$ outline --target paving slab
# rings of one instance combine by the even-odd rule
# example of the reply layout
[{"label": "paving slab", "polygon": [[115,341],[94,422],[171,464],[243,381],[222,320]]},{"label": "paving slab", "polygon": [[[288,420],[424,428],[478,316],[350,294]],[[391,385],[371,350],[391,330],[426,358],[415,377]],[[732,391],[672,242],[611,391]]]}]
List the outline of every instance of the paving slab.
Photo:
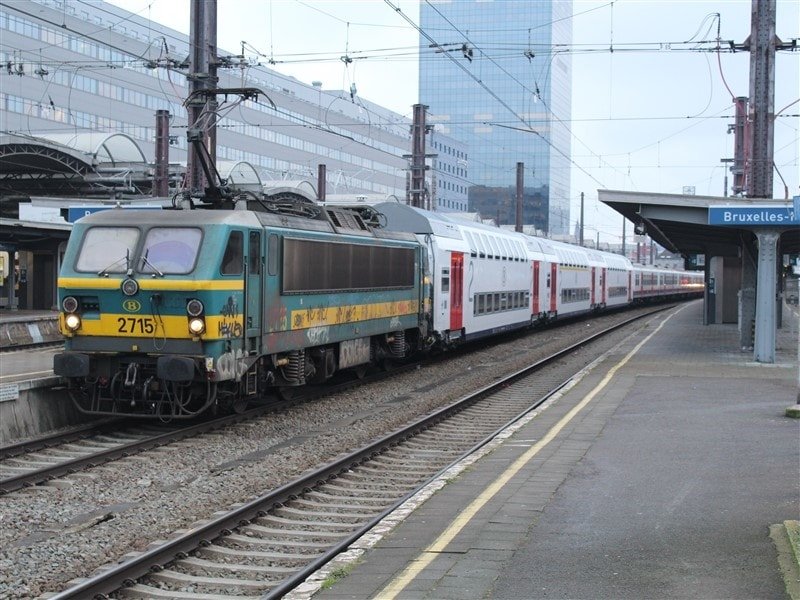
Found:
[{"label": "paving slab", "polygon": [[[613,377],[546,447],[507,482],[506,487],[476,513],[474,518],[439,554],[424,551],[461,514],[478,492],[493,483],[501,471],[542,439],[558,420],[590,393],[615,364],[666,317],[661,317],[643,333],[621,345],[571,389],[502,444],[440,490],[360,558],[351,573],[314,598],[784,598],[785,590],[768,527],[800,515],[800,484],[797,467],[800,456],[800,423],[783,415],[797,394],[797,325],[792,322],[780,332],[775,366],[753,363],[752,352],[739,351],[736,325],[702,326],[702,302],[684,305]],[[431,563],[390,595],[386,590],[403,570],[432,558]]]}]

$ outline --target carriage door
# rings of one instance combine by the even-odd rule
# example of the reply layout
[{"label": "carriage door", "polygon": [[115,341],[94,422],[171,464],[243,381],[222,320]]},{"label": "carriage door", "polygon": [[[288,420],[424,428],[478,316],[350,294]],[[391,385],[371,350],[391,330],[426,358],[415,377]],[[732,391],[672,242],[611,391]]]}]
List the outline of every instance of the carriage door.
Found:
[{"label": "carriage door", "polygon": [[628,302],[631,302],[633,298],[632,277],[632,272],[628,270]]},{"label": "carriage door", "polygon": [[249,233],[245,291],[247,311],[246,316],[246,326],[247,350],[258,351],[258,342],[260,338],[260,328],[263,287],[262,280],[262,237],[260,231],[250,231]]},{"label": "carriage door", "polygon": [[537,315],[540,311],[539,307],[540,269],[540,261],[533,261],[533,298],[532,313]]},{"label": "carriage door", "polygon": [[450,298],[450,330],[461,330],[463,323],[463,274],[464,254],[459,252],[453,252],[451,255],[451,275]]},{"label": "carriage door", "polygon": [[601,301],[600,299],[601,305],[605,306],[607,302],[607,289],[606,285],[607,281],[607,268],[601,268],[600,275],[600,279]]},{"label": "carriage door", "polygon": [[557,270],[558,266],[556,263],[552,263],[551,266],[550,289],[550,311],[553,313],[557,312]]},{"label": "carriage door", "polygon": [[596,267],[591,267],[591,290],[590,307],[594,307],[596,303]]}]

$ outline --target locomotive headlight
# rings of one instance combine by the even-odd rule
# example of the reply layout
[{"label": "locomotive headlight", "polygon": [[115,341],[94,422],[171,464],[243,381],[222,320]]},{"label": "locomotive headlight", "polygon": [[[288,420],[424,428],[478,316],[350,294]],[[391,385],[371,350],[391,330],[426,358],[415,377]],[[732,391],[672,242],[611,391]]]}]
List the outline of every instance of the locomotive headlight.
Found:
[{"label": "locomotive headlight", "polygon": [[188,327],[191,334],[196,335],[200,335],[205,329],[205,324],[202,318],[195,317],[189,320]]},{"label": "locomotive headlight", "polygon": [[138,292],[139,288],[137,281],[131,278],[128,278],[123,281],[121,285],[121,289],[124,294],[128,296],[132,296]]},{"label": "locomotive headlight", "polygon": [[71,331],[76,331],[81,326],[81,321],[80,317],[76,314],[68,314],[65,318],[65,324],[67,328]]},{"label": "locomotive headlight", "polygon": [[62,303],[62,307],[65,313],[73,313],[77,311],[78,307],[78,302],[76,298],[72,296],[68,296],[63,299]]},{"label": "locomotive headlight", "polygon": [[200,300],[192,299],[188,301],[186,307],[187,313],[192,317],[196,317],[200,316],[203,312],[204,308],[203,304]]}]

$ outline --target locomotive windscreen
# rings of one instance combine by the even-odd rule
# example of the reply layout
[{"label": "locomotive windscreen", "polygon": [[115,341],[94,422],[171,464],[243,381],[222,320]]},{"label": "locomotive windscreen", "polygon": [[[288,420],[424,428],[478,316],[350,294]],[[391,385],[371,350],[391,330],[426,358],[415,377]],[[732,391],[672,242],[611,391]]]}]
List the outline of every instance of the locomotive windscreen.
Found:
[{"label": "locomotive windscreen", "polygon": [[297,293],[381,289],[410,288],[414,286],[414,271],[415,253],[412,248],[378,246],[361,244],[335,243],[301,239],[284,238],[282,292],[288,294]]}]

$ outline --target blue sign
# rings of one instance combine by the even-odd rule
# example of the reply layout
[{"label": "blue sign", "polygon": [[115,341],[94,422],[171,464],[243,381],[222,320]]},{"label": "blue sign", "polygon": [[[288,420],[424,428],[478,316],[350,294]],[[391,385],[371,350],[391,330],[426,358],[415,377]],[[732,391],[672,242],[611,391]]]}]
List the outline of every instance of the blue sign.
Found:
[{"label": "blue sign", "polygon": [[779,227],[800,224],[800,213],[794,205],[785,205],[723,206],[710,206],[708,212],[708,225],[747,227]]},{"label": "blue sign", "polygon": [[[67,212],[67,221],[73,223],[79,219],[94,213],[106,210],[117,208],[116,206],[106,205],[108,206],[76,206],[68,207]],[[161,210],[162,206],[137,206],[125,205],[118,208],[129,209]]]}]

